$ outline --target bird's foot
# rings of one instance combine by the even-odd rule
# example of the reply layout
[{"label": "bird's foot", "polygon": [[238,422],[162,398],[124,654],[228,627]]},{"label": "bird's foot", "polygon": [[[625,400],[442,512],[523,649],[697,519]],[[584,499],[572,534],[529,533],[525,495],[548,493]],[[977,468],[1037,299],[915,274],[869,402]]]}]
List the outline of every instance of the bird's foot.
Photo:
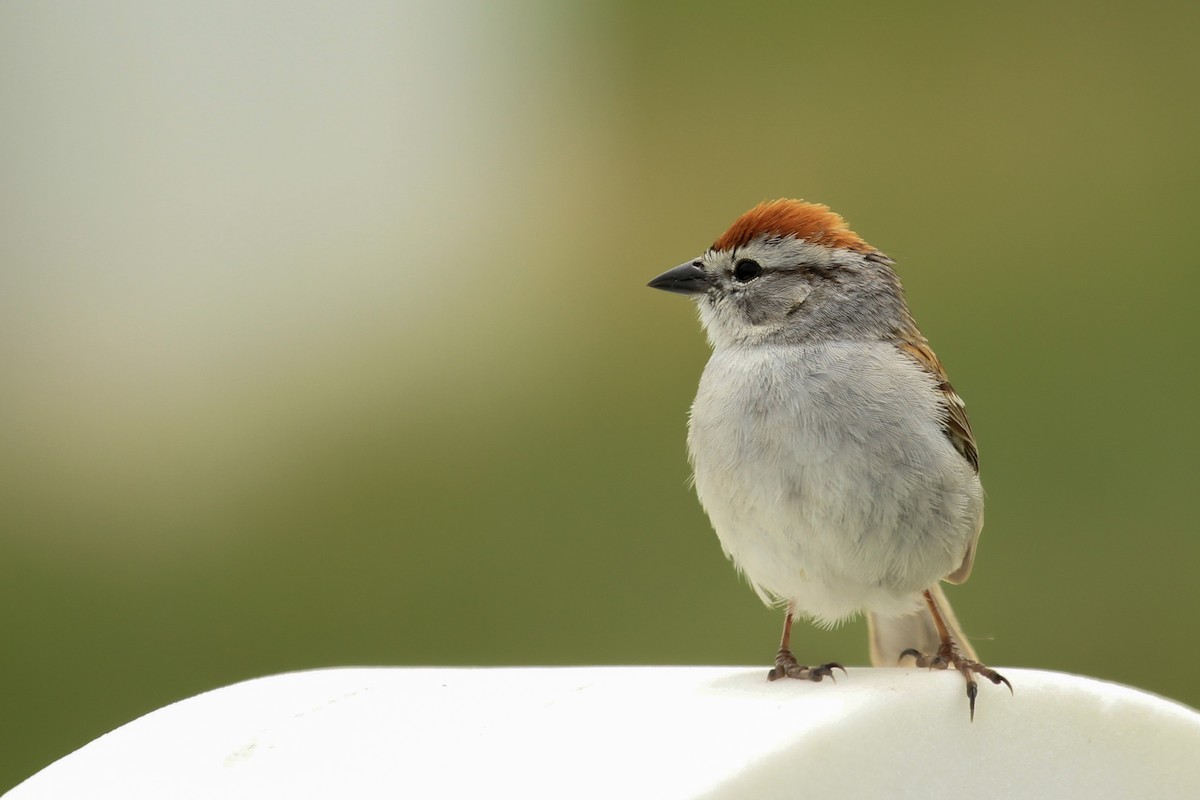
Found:
[{"label": "bird's foot", "polygon": [[775,667],[768,672],[768,680],[773,681],[784,677],[819,682],[826,676],[836,682],[832,673],[833,669],[839,669],[846,673],[844,667],[838,663],[832,662],[815,667],[810,667],[799,664],[790,651],[786,649],[781,649],[776,656]]},{"label": "bird's foot", "polygon": [[931,656],[911,648],[902,652],[900,658],[913,655],[917,666],[932,669],[943,669],[953,668],[960,672],[966,680],[966,691],[968,696],[970,716],[973,722],[978,686],[974,676],[980,675],[997,685],[1004,684],[1012,693],[1012,685],[1008,680],[994,670],[977,661],[968,659],[960,653],[956,645],[952,641],[940,645],[937,655]]}]

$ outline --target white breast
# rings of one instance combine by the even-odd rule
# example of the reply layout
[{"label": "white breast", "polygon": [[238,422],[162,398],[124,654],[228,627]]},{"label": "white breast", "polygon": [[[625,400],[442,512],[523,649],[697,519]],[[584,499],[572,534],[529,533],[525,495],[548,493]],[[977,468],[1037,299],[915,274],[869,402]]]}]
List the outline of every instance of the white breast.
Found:
[{"label": "white breast", "polygon": [[699,496],[725,550],[765,601],[783,601],[820,622],[832,623],[866,609],[896,615],[911,610],[921,591],[956,569],[982,521],[982,491],[975,473],[942,433],[939,399],[933,378],[888,343],[837,343],[814,345],[718,348],[705,369],[691,414],[688,442]]}]

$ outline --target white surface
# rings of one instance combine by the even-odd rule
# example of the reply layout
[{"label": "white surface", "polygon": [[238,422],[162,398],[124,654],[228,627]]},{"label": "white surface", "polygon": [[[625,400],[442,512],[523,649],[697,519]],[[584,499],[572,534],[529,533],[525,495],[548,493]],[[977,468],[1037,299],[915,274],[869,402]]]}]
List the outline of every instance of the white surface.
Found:
[{"label": "white surface", "polygon": [[836,683],[766,682],[766,668],[629,668],[418,669],[350,668],[305,672],[253,680],[191,698],[133,721],[55,763],[5,795],[8,800],[43,798],[375,798],[423,797],[622,798],[918,797],[1009,798],[1200,798],[1200,713],[1127,687],[1062,674],[1005,668],[1016,692],[982,684],[975,722],[970,724],[961,676],[914,669],[853,669]]}]

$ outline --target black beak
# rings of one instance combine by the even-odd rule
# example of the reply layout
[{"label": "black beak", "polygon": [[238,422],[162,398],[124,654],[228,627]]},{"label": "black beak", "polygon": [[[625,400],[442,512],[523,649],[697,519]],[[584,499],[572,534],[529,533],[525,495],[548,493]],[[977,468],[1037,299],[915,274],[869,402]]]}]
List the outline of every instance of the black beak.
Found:
[{"label": "black beak", "polygon": [[699,260],[694,260],[681,265],[658,276],[649,282],[649,287],[686,295],[693,295],[706,291],[711,285],[707,276],[703,270]]}]

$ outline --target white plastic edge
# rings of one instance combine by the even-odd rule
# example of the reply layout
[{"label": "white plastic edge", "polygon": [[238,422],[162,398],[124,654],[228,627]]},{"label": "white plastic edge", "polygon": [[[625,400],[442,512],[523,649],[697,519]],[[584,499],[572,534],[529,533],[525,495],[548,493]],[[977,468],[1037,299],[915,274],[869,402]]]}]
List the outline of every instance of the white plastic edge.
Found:
[{"label": "white plastic edge", "polygon": [[260,678],[199,695],[139,718],[52,764],[5,795],[6,800],[53,798],[223,798],[369,798],[436,797],[609,798],[936,797],[991,798],[1200,798],[1200,714],[1185,706],[1127,687],[1065,674],[1019,669],[1003,669],[1015,690],[982,684],[975,721],[969,722],[962,678],[954,672],[853,668],[836,682],[766,681],[763,668],[681,667],[598,667],[594,668],[338,668]]}]

